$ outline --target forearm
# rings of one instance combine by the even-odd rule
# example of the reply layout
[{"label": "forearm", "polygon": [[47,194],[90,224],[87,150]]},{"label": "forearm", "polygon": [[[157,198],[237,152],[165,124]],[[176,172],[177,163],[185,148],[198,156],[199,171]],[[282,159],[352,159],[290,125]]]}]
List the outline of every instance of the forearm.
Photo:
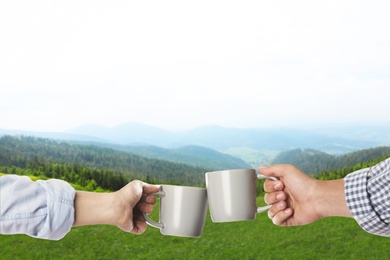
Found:
[{"label": "forearm", "polygon": [[100,193],[92,192],[76,191],[75,202],[74,200],[75,214],[75,218],[73,226],[80,226],[100,224],[115,224],[113,210],[116,204],[115,196],[114,193]]},{"label": "forearm", "polygon": [[316,203],[317,211],[321,217],[321,218],[325,217],[336,216],[348,217],[352,217],[347,205],[345,198],[344,183],[344,179],[337,179],[339,180],[321,181],[317,181],[317,196]]},{"label": "forearm", "polygon": [[159,191],[159,185],[151,185],[140,181],[134,180],[116,192],[106,193],[87,192],[77,191],[74,202],[75,212],[75,220],[72,226],[80,226],[102,224],[114,225],[127,232],[130,232],[136,234],[142,234],[146,229],[146,224],[141,212],[151,213],[155,202],[155,196],[148,196],[145,201],[141,201],[142,195],[145,194],[151,194]]}]

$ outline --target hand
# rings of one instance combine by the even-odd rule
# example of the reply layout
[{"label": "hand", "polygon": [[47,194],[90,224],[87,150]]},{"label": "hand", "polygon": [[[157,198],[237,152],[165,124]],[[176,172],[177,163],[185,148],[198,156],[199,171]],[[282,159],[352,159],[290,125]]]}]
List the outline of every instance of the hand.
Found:
[{"label": "hand", "polygon": [[142,201],[143,195],[155,193],[159,191],[159,186],[149,184],[136,180],[131,182],[118,191],[111,193],[103,193],[76,191],[75,204],[75,218],[73,226],[81,226],[99,224],[107,224],[114,225],[127,232],[130,232],[134,234],[141,234],[146,230],[147,225],[143,216],[142,212],[149,213],[153,212],[153,205],[156,201],[156,197],[152,195],[148,196]]},{"label": "hand", "polygon": [[282,226],[292,226],[309,224],[324,217],[331,216],[344,216],[351,217],[350,213],[345,202],[344,189],[344,180],[323,181],[317,180],[311,177],[292,165],[271,165],[273,166],[259,168],[259,172],[264,175],[277,177],[281,181],[274,181],[267,179],[263,187],[267,193],[265,196],[265,201],[272,206],[268,212],[268,216],[272,219],[274,224]]},{"label": "hand", "polygon": [[153,212],[153,205],[156,201],[156,197],[152,195],[146,196],[145,200],[142,200],[143,195],[147,194],[151,194],[159,191],[159,186],[155,185],[151,185],[140,181],[133,181],[118,191],[116,193],[117,199],[120,204],[116,211],[118,211],[116,215],[117,219],[117,226],[123,230],[129,232],[136,234],[142,234],[146,230],[147,226],[142,212],[149,213]]}]

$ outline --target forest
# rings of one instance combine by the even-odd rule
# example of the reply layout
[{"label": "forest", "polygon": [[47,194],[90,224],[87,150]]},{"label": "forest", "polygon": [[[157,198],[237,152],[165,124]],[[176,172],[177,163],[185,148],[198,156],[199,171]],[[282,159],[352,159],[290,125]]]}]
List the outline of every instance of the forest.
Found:
[{"label": "forest", "polygon": [[329,180],[342,178],[349,174],[349,173],[362,169],[371,167],[388,158],[390,158],[390,154],[387,155],[378,157],[377,158],[362,162],[356,163],[355,165],[347,167],[344,167],[337,169],[326,171],[325,170],[318,174],[313,175],[315,178],[323,180]]},{"label": "forest", "polygon": [[[118,190],[132,180],[137,179],[150,183],[163,184],[172,184],[196,186],[205,186],[204,173],[209,170],[187,165],[160,160],[144,158],[130,153],[88,144],[77,144],[49,139],[34,137],[16,136],[2,136],[0,140],[0,173],[36,176],[41,179],[56,178],[75,184],[77,189],[102,191],[109,190]],[[337,157],[324,154],[311,150],[294,150],[279,157],[280,161],[285,156],[283,163],[288,163],[295,158],[294,164],[317,179],[327,180],[345,177],[350,172],[363,168],[370,167],[385,159],[390,157],[390,147],[379,147],[377,148],[367,149]],[[309,165],[326,166],[328,170],[324,170],[315,173],[306,171],[302,166]],[[263,194],[263,181],[257,181],[257,195]]]},{"label": "forest", "polygon": [[390,157],[390,147],[386,146],[379,147],[364,149],[354,152],[352,152],[337,156],[332,155],[312,149],[298,149],[282,152],[272,161],[273,164],[277,164],[281,163],[286,164],[292,164],[298,167],[306,173],[313,175],[319,174],[325,171],[332,171],[347,168],[353,168],[357,165],[377,159]]},{"label": "forest", "polygon": [[20,136],[16,137],[10,136],[4,136],[0,138],[0,172],[39,176],[45,178],[60,178],[70,182],[84,186],[100,187],[104,189],[114,190],[131,180],[138,179],[152,183],[156,182],[163,183],[181,183],[189,185],[204,185],[204,174],[208,170],[197,167],[155,159],[149,159],[126,152],[119,151],[107,148],[103,148],[89,144],[72,144],[67,142],[41,138]]}]

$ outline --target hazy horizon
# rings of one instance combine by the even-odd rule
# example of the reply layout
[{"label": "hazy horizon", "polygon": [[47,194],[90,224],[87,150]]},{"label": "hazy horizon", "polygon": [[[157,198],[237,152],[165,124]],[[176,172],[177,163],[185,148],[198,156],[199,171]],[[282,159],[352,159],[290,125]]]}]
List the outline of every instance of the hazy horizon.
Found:
[{"label": "hazy horizon", "polygon": [[218,127],[226,129],[257,130],[281,130],[283,129],[288,130],[306,131],[316,133],[326,133],[330,131],[332,134],[341,136],[350,134],[353,132],[362,138],[364,135],[369,133],[373,134],[379,131],[381,132],[385,129],[390,128],[390,123],[384,122],[368,122],[337,123],[319,124],[293,125],[277,126],[243,127],[245,126],[234,126],[215,124],[207,124],[184,128],[185,127],[177,128],[161,127],[161,126],[138,122],[125,122],[117,125],[110,126],[100,125],[102,124],[89,123],[81,124],[67,129],[51,130],[28,129],[28,128],[23,129],[17,128],[6,128],[0,127],[0,131],[3,131],[3,134],[10,133],[10,134],[21,133],[42,133],[77,134],[80,132],[91,131],[102,128],[108,131],[114,130],[123,127],[130,127],[129,129],[136,127],[154,128],[173,133],[182,133],[206,127]]},{"label": "hazy horizon", "polygon": [[113,2],[81,0],[76,2],[59,1],[49,2],[39,1],[0,2],[0,31],[3,39],[0,43],[0,129],[62,132],[87,123],[110,127],[132,122],[137,122],[172,131],[191,129],[204,125],[245,128],[282,127],[313,127],[327,125],[390,124],[390,49],[390,36],[386,33],[390,18],[387,13],[390,6],[389,1],[281,1],[273,2],[243,1],[239,2],[211,1],[184,2],[180,1],[117,1]]}]

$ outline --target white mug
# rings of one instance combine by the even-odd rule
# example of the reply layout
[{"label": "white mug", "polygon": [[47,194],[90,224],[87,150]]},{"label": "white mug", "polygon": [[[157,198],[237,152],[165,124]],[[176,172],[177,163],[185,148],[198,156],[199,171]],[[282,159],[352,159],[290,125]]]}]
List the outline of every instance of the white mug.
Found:
[{"label": "white mug", "polygon": [[153,227],[159,228],[162,234],[167,235],[185,237],[200,237],[203,231],[207,210],[207,192],[205,188],[192,187],[169,185],[160,185],[160,191],[154,194],[160,196],[160,201],[159,222],[154,221],[151,219],[144,213],[146,223]]},{"label": "white mug", "polygon": [[251,220],[256,217],[256,213],[260,213],[269,209],[272,206],[256,207],[256,180],[266,178],[277,180],[275,177],[270,177],[259,174],[258,175],[254,169],[241,169],[237,170],[228,170],[209,172],[205,173],[208,200],[211,217],[213,222],[231,222],[236,221]]}]

